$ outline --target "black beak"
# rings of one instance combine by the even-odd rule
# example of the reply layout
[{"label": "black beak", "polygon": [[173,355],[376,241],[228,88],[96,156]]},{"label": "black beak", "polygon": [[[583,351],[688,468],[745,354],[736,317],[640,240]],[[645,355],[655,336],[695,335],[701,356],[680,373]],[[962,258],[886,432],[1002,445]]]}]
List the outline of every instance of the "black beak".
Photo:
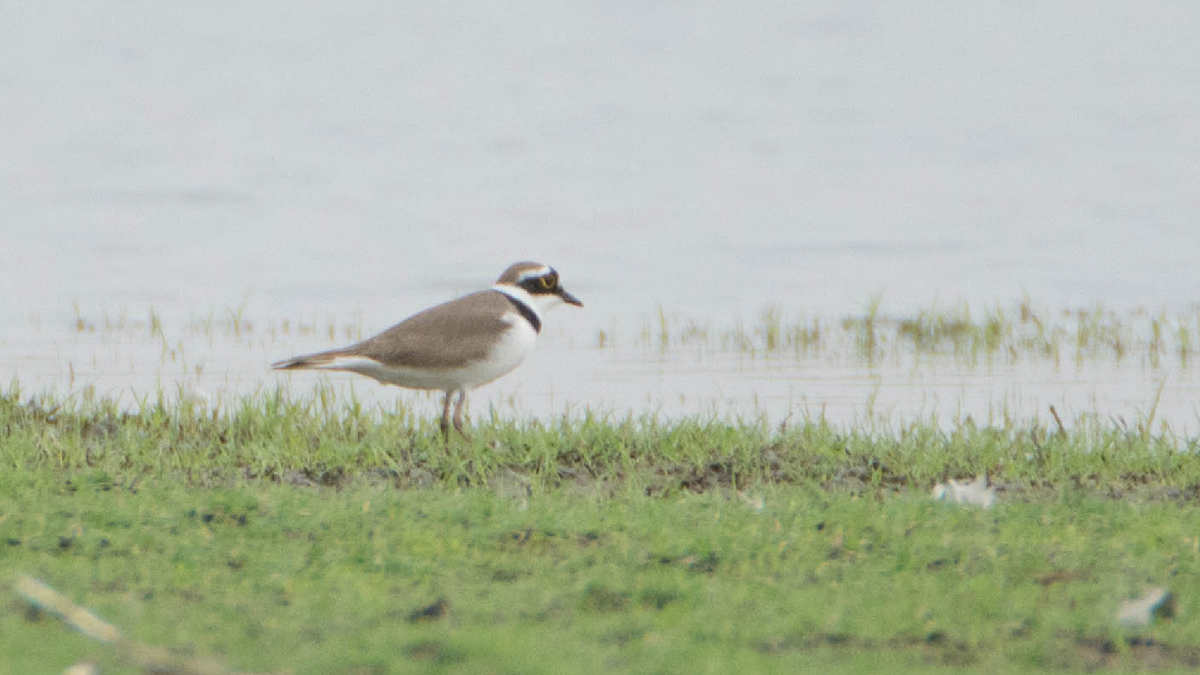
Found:
[{"label": "black beak", "polygon": [[565,303],[581,307],[584,306],[582,302],[566,290],[560,287],[558,290],[558,294]]}]

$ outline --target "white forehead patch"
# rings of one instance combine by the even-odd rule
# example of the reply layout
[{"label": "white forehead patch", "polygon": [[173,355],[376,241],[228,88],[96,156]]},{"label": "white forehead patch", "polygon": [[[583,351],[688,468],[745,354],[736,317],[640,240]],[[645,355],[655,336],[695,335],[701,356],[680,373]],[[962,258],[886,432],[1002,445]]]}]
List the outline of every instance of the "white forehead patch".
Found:
[{"label": "white forehead patch", "polygon": [[517,283],[519,283],[529,279],[536,278],[546,275],[551,271],[550,267],[544,265],[542,266],[528,269],[523,271],[519,274]]}]

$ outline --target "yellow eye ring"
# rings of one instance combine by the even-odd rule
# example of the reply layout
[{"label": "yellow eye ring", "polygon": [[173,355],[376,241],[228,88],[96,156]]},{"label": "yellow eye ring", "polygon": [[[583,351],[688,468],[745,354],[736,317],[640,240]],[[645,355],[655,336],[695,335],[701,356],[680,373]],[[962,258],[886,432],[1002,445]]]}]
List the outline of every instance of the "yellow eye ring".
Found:
[{"label": "yellow eye ring", "polygon": [[553,276],[544,276],[539,278],[539,281],[542,288],[546,290],[551,290],[555,286],[556,280]]}]

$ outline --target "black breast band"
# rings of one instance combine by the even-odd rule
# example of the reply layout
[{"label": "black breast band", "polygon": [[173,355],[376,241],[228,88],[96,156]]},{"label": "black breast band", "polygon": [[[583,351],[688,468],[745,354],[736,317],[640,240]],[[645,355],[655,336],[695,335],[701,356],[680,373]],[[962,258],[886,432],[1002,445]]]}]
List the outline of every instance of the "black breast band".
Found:
[{"label": "black breast band", "polygon": [[506,293],[502,293],[513,305],[520,314],[532,326],[536,333],[540,333],[541,325],[541,321],[535,312],[528,306],[516,298]]}]

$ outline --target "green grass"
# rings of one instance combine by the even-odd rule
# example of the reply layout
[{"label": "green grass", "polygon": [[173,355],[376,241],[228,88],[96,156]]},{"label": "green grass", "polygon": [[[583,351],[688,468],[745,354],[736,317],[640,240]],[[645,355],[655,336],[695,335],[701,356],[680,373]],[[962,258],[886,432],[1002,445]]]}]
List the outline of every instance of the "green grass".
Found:
[{"label": "green grass", "polygon": [[[1136,363],[1152,368],[1191,367],[1200,341],[1200,304],[1180,309],[1151,311],[1143,308],[1121,313],[1101,306],[1053,310],[1036,305],[1028,296],[1015,302],[973,308],[965,302],[947,306],[932,306],[910,314],[888,313],[881,294],[867,299],[860,314],[841,317],[789,316],[781,305],[766,305],[751,319],[714,322],[669,311],[663,306],[630,334],[621,335],[616,326],[596,330],[595,345],[603,349],[649,349],[664,353],[693,348],[745,354],[793,355],[797,358],[836,357],[851,362],[884,363],[913,358],[949,358],[967,365],[1037,362],[1057,365],[1091,363]],[[220,337],[255,346],[276,343],[293,336],[318,336],[331,345],[357,341],[365,335],[361,316],[252,319],[241,306],[190,318],[184,325],[168,327],[153,307],[144,319],[124,313],[84,312],[76,303],[71,328],[79,333],[150,338],[161,343],[164,354],[181,351],[184,343]]]},{"label": "green grass", "polygon": [[[1027,363],[1137,363],[1149,368],[1190,367],[1200,340],[1200,306],[1168,314],[1165,309],[1155,313],[1142,309],[1121,313],[1098,306],[1056,312],[1036,306],[1027,298],[1008,306],[994,305],[975,312],[966,302],[948,307],[930,307],[909,315],[888,315],[878,295],[866,303],[861,313],[830,322],[817,317],[788,317],[779,305],[767,306],[748,324],[736,319],[728,329],[659,311],[657,321],[645,323],[633,345],[666,352],[678,349],[699,348],[750,354],[792,354],[798,358],[833,356],[850,362],[885,363],[914,358],[949,358],[964,365]],[[596,345],[609,348],[618,342],[611,331],[600,331]]]},{"label": "green grass", "polygon": [[1015,422],[1004,427],[978,426],[969,420],[948,427],[931,417],[900,426],[870,425],[844,429],[816,418],[770,427],[758,420],[735,422],[695,418],[673,421],[583,413],[576,418],[545,422],[479,421],[470,442],[456,436],[444,444],[431,418],[418,416],[401,404],[390,411],[339,398],[331,388],[318,388],[310,398],[288,398],[281,389],[243,398],[230,407],[211,411],[190,397],[177,401],[163,395],[142,401],[136,411],[124,411],[110,400],[34,398],[24,400],[15,386],[0,396],[0,427],[4,441],[0,470],[39,469],[66,472],[91,468],[114,476],[157,477],[205,487],[245,479],[333,485],[361,476],[390,480],[398,487],[485,487],[499,477],[512,476],[543,489],[572,485],[669,495],[677,490],[738,489],[761,484],[816,485],[825,489],[929,489],[935,482],[987,473],[991,480],[1017,493],[1070,484],[1115,494],[1184,488],[1200,483],[1199,438],[1180,436],[1151,417],[1118,426],[1085,416],[1061,428],[1056,420]]},{"label": "green grass", "polygon": [[[1200,585],[1200,472],[1196,441],[1146,423],[1129,429],[1080,420],[1060,434],[1055,423],[943,430],[929,421],[888,429],[842,429],[812,419],[783,428],[695,419],[676,422],[591,416],[549,423],[478,425],[472,441],[441,442],[434,424],[401,409],[384,414],[322,392],[305,401],[267,392],[216,412],[158,399],[125,413],[106,401],[25,400],[14,387],[0,398],[0,580],[7,585],[21,572],[43,579],[142,642],[223,662],[236,669],[304,673],[412,673],[977,672],[1189,670],[1200,662],[1200,618],[1194,610]],[[57,672],[82,657],[98,658],[106,673],[136,673],[115,654],[8,598],[0,618],[0,673]],[[1134,633],[1112,621],[1118,604],[1150,585],[1164,585],[1179,595],[1180,615]],[[986,472],[1000,490],[999,505],[986,511],[933,501],[932,483]]]}]

